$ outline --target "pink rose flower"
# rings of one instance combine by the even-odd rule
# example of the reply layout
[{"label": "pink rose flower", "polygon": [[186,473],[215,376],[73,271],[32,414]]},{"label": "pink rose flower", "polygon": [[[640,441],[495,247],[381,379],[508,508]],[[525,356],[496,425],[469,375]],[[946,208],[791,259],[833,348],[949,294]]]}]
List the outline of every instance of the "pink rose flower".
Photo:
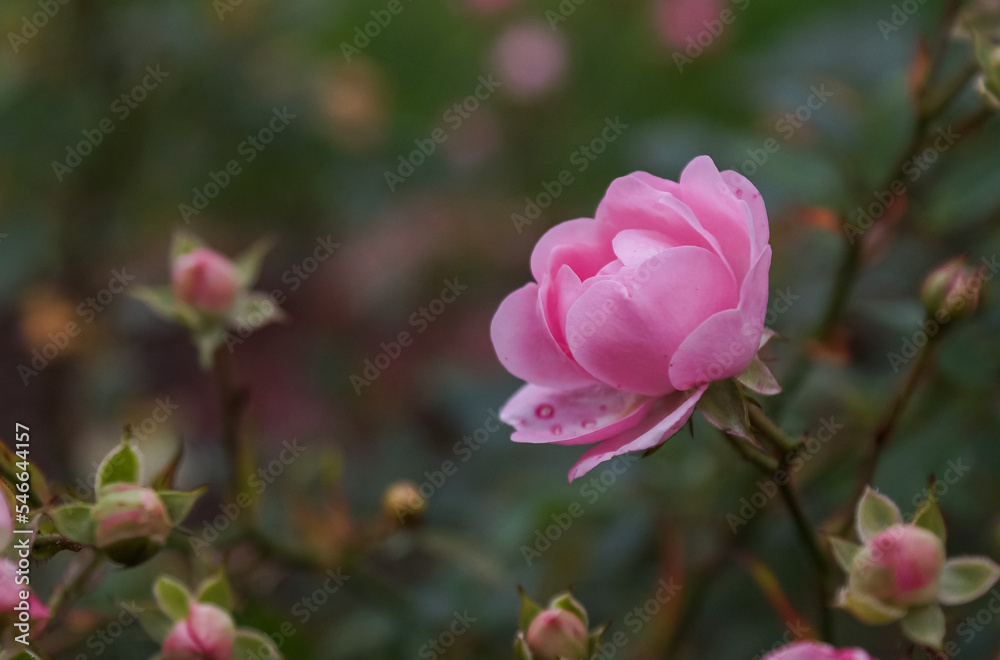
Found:
[{"label": "pink rose flower", "polygon": [[40,624],[33,628],[34,632],[41,633],[50,615],[48,608],[41,602],[27,586],[16,584],[18,566],[14,561],[0,558],[0,621],[13,619],[17,612],[16,608],[21,604],[21,591],[27,591],[29,595],[27,599],[29,618]]},{"label": "pink rose flower", "polygon": [[175,296],[180,300],[200,310],[217,313],[224,313],[234,302],[239,289],[239,280],[235,266],[228,258],[210,248],[197,248],[176,258],[172,265],[172,286]]},{"label": "pink rose flower", "polygon": [[812,642],[797,642],[781,648],[765,656],[762,660],[872,660],[866,652],[859,648],[843,649],[836,649],[828,645]]},{"label": "pink rose flower", "polygon": [[589,634],[583,621],[576,615],[564,609],[552,608],[543,611],[537,615],[528,628],[526,635],[526,643],[537,660],[585,660],[588,654]]},{"label": "pink rose flower", "polygon": [[512,441],[569,445],[594,444],[568,473],[571,481],[616,455],[649,449],[663,442],[684,425],[709,382],[741,374],[757,353],[764,329],[771,253],[766,209],[757,189],[743,176],[733,171],[719,172],[709,156],[694,159],[684,170],[678,183],[639,172],[614,180],[598,207],[595,219],[574,219],[555,226],[540,238],[530,258],[534,281],[510,294],[498,309],[491,326],[492,342],[503,365],[514,375],[528,382],[502,408],[501,419],[515,428]]},{"label": "pink rose flower", "polygon": [[213,605],[198,603],[191,603],[187,619],[176,623],[164,643],[162,650],[164,660],[232,660],[236,632],[232,618],[227,612]]}]

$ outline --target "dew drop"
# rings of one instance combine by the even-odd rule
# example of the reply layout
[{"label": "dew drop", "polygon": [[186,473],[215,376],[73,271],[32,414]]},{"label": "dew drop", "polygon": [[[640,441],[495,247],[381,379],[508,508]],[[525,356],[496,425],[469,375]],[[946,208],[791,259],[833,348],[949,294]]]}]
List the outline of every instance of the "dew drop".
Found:
[{"label": "dew drop", "polygon": [[552,405],[547,404],[543,404],[536,407],[535,414],[538,418],[545,419],[551,418],[554,414],[554,409]]},{"label": "dew drop", "polygon": [[742,199],[743,193],[742,189],[737,189],[734,191],[735,195],[738,199]]},{"label": "dew drop", "polygon": [[554,435],[558,435],[562,434],[563,429],[561,425],[560,424],[556,424],[551,427],[551,433]]}]

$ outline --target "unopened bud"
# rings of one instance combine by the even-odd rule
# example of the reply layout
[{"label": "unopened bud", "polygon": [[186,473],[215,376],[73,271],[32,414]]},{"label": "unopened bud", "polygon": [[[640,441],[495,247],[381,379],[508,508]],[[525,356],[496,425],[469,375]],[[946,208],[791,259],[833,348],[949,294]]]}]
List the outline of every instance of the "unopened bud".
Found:
[{"label": "unopened bud", "polygon": [[225,611],[213,605],[194,602],[190,604],[187,619],[175,623],[162,647],[162,660],[230,660],[233,656],[233,650],[236,634],[235,626],[231,616]]},{"label": "unopened bud", "polygon": [[240,287],[238,274],[235,265],[223,255],[208,248],[197,248],[176,258],[172,265],[172,286],[175,297],[197,309],[213,313],[224,313],[229,309],[235,300]]},{"label": "unopened bud", "polygon": [[95,524],[96,546],[112,560],[128,566],[139,564],[151,557],[162,548],[172,529],[172,524],[165,506],[154,490],[134,484],[120,483],[109,486],[101,492],[91,514]]},{"label": "unopened bud", "polygon": [[536,660],[587,660],[589,636],[585,623],[576,615],[565,609],[554,608],[545,610],[538,614],[531,623],[526,634],[526,642]]},{"label": "unopened bud", "polygon": [[921,299],[928,313],[935,316],[939,314],[954,318],[966,317],[973,312],[978,304],[979,294],[982,284],[982,276],[974,269],[968,267],[963,256],[950,261],[931,272],[926,278],[921,291]]},{"label": "unopened bud", "polygon": [[858,554],[852,564],[849,580],[849,590],[868,595],[889,605],[906,607],[931,603],[937,598],[941,573],[945,563],[945,550],[940,538],[926,529],[912,525],[897,524],[890,527],[870,540]]},{"label": "unopened bud", "polygon": [[420,521],[426,512],[427,506],[426,500],[420,495],[417,485],[409,481],[401,481],[393,484],[386,490],[383,496],[383,510],[386,516],[397,524],[412,524]]}]

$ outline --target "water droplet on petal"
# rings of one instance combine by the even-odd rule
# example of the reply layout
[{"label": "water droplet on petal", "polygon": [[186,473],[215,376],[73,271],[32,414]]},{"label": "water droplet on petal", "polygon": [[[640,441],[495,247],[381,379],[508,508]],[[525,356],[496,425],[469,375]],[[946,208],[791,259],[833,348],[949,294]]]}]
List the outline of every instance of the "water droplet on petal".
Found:
[{"label": "water droplet on petal", "polygon": [[592,420],[586,420],[582,422],[582,427],[585,429],[591,429],[595,427],[596,425],[596,421]]},{"label": "water droplet on petal", "polygon": [[742,199],[743,193],[742,189],[736,189],[734,192],[736,197],[739,199]]},{"label": "water droplet on petal", "polygon": [[554,435],[559,435],[562,433],[563,429],[561,425],[560,424],[556,424],[551,427],[551,433]]},{"label": "water droplet on petal", "polygon": [[546,404],[542,404],[537,407],[535,411],[535,415],[539,418],[544,419],[551,418],[554,414],[554,409],[552,405]]}]

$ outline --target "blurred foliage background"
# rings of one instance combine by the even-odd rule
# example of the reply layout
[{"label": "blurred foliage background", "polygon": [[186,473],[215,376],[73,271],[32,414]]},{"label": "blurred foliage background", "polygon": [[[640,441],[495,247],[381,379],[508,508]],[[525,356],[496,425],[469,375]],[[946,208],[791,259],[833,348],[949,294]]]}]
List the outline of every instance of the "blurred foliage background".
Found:
[{"label": "blurred foliage background", "polygon": [[[117,441],[123,422],[139,426],[150,461],[163,462],[180,439],[187,444],[179,485],[213,487],[186,523],[196,535],[225,513],[217,399],[210,374],[200,371],[186,334],[108,286],[118,273],[142,285],[166,282],[168,238],[180,227],[233,255],[264,234],[277,239],[257,289],[282,292],[289,322],[255,331],[232,346],[238,374],[251,393],[244,429],[258,447],[255,466],[266,468],[292,440],[307,448],[267,485],[224,535],[252,521],[273,540],[316,550],[351,578],[306,616],[302,607],[326,579],[244,543],[224,544],[241,622],[281,636],[287,658],[505,658],[516,628],[517,584],[540,600],[571,586],[596,621],[606,621],[628,641],[605,658],[753,658],[802,628],[771,604],[750,570],[757,558],[773,570],[802,621],[816,621],[810,569],[782,503],[772,499],[734,534],[727,518],[759,491],[758,476],[701,419],[648,459],[568,485],[565,476],[577,450],[514,444],[488,420],[519,384],[498,365],[489,342],[489,320],[503,296],[529,278],[528,258],[536,237],[560,220],[591,215],[610,180],[639,168],[672,179],[698,153],[747,174],[767,200],[774,248],[770,325],[786,338],[768,356],[780,381],[803,353],[815,364],[797,388],[779,396],[782,420],[791,432],[815,432],[830,418],[844,427],[796,475],[813,521],[838,520],[872,429],[909,365],[894,373],[889,356],[920,331],[919,286],[929,269],[958,254],[990,259],[1000,251],[1000,125],[988,122],[908,180],[907,208],[872,230],[857,286],[828,342],[808,343],[827,303],[845,243],[838,218],[873,200],[911,133],[919,34],[933,32],[944,4],[913,1],[893,24],[900,2],[809,3],[772,0],[406,0],[353,2],[305,0],[67,0],[34,33],[26,26],[45,2],[8,0],[0,5],[0,234],[0,410],[8,443],[16,420],[32,427],[35,456],[51,479],[72,485]],[[988,288],[976,316],[949,331],[876,475],[875,485],[908,508],[931,472],[948,486],[940,501],[951,531],[949,553],[999,553],[1000,310]],[[128,626],[107,646],[87,637],[117,616],[121,598],[148,600],[154,576],[167,571],[193,581],[196,571],[178,548],[137,569],[114,571],[77,606],[51,647],[56,658],[139,658],[156,650],[138,625]],[[428,495],[426,521],[356,550],[357,535],[383,517],[380,501],[390,483],[410,479]],[[891,628],[867,629],[838,613],[837,642],[864,645],[879,657],[901,657],[900,637]],[[963,658],[996,658],[1000,636],[994,620],[961,645]],[[576,502],[585,511],[528,565],[525,550]],[[414,338],[373,380],[363,372],[403,330]],[[633,613],[654,598],[661,578],[683,586],[652,618]],[[573,180],[528,224],[522,217],[565,169]],[[413,320],[437,299],[448,281],[468,288],[425,323]],[[971,45],[960,39],[946,52],[945,75],[971,62]],[[277,112],[293,115],[267,145],[246,148]],[[950,126],[981,103],[970,86],[939,126]],[[69,560],[65,553],[36,571],[45,595]],[[113,128],[91,149],[79,146],[107,118]],[[457,613],[476,619],[462,634],[447,636]],[[327,260],[310,261],[320,241],[339,244]],[[223,181],[197,214],[181,209]],[[983,605],[954,608],[955,625]],[[948,484],[944,473],[958,461],[963,474]],[[81,333],[64,342],[60,334],[74,321]],[[625,127],[608,140],[607,121]],[[169,399],[167,419],[152,416]],[[220,175],[236,159],[240,173]],[[477,451],[457,448],[470,436]]]}]

